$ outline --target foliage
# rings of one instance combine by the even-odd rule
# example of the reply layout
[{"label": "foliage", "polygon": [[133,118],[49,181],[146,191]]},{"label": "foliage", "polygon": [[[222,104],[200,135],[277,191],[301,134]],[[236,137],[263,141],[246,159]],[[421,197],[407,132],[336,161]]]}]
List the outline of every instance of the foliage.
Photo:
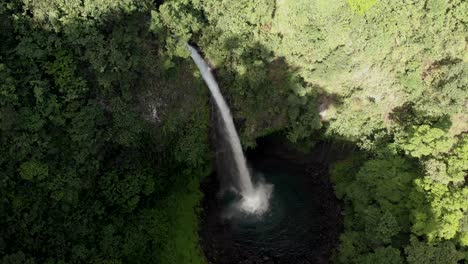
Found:
[{"label": "foliage", "polygon": [[411,132],[408,133],[408,138],[404,141],[400,143],[405,151],[411,156],[418,158],[433,155],[431,156],[436,156],[441,153],[447,153],[452,147],[456,139],[450,137],[446,132],[441,129],[437,128],[432,128],[428,125],[423,125],[418,127],[413,128]]},{"label": "foliage", "polygon": [[221,87],[232,109],[244,146],[253,147],[257,137],[280,131],[291,141],[302,146],[310,146],[322,136],[355,142],[365,153],[334,164],[330,170],[337,197],[345,200],[345,228],[335,260],[340,263],[454,263],[468,257],[468,190],[465,182],[468,169],[467,104],[468,71],[466,41],[468,3],[460,0],[409,1],[389,0],[308,1],[304,0],[260,1],[194,0],[145,1],[0,1],[0,199],[0,259],[7,263],[203,263],[197,236],[197,203],[202,198],[197,185],[210,170],[208,94],[183,45],[188,41],[197,45],[216,72]]},{"label": "foliage", "polygon": [[[198,203],[202,197],[198,189],[199,180],[209,173],[208,130],[208,112],[206,94],[194,88],[202,84],[189,73],[184,80],[193,85],[180,85],[180,78],[172,76],[159,62],[167,60],[163,42],[157,43],[154,38],[155,31],[164,39],[164,28],[150,29],[149,14],[151,10],[149,2],[107,1],[63,1],[21,2],[0,3],[0,21],[10,30],[2,31],[2,48],[0,52],[0,203],[0,263],[205,263],[198,246]],[[191,95],[187,100],[166,101],[164,105],[154,103],[158,98],[174,96],[179,94]],[[188,107],[180,112],[168,109],[179,109],[183,102]],[[165,118],[152,115],[150,108]],[[190,73],[193,69],[181,65]]]},{"label": "foliage", "polygon": [[453,239],[458,232],[466,232],[466,230],[462,230],[461,225],[464,216],[464,212],[468,206],[468,187],[458,188],[435,182],[427,178],[423,179],[417,179],[415,182],[415,194],[413,194],[413,203],[415,207],[413,211],[413,233],[420,235],[426,235],[429,241],[444,239]]},{"label": "foliage", "polygon": [[337,194],[347,202],[347,213],[345,217],[345,227],[352,235],[348,237],[348,231],[342,235],[338,263],[366,263],[380,255],[384,259],[388,259],[389,263],[401,263],[398,250],[390,247],[399,241],[401,233],[406,233],[410,230],[408,215],[411,209],[411,205],[406,203],[411,189],[411,181],[417,177],[416,171],[411,163],[399,157],[386,156],[369,160],[363,163],[358,161],[357,163],[351,160],[338,163],[333,166],[331,178],[335,181]]},{"label": "foliage", "polygon": [[453,243],[448,241],[447,242],[443,242],[437,245],[429,245],[425,243],[420,241],[416,238],[412,236],[410,245],[405,248],[405,251],[408,256],[407,259],[409,264],[423,263],[452,264],[456,264],[459,260],[463,259],[463,254],[457,251]]},{"label": "foliage", "polygon": [[380,248],[376,249],[374,253],[367,254],[360,258],[360,259],[358,263],[373,264],[371,263],[393,264],[399,264],[404,263],[401,255],[399,250],[391,247],[389,246],[390,247]]},{"label": "foliage", "polygon": [[348,0],[348,2],[353,9],[361,15],[367,12],[371,7],[377,3],[377,0]]},{"label": "foliage", "polygon": [[[415,165],[399,157],[384,157],[384,159],[372,159],[363,163],[350,160],[345,160],[334,165],[332,171],[332,178],[335,182],[337,194],[347,202],[346,208],[345,225],[346,232],[341,237],[340,253],[337,259],[338,263],[364,263],[373,259],[376,253],[371,253],[383,246],[391,246],[402,249],[407,241],[404,237],[411,233],[425,238],[428,243],[441,243],[441,245],[452,245],[452,249],[443,246],[440,250],[452,250],[456,253],[440,253],[448,256],[433,256],[427,255],[424,262],[420,256],[416,256],[421,249],[409,246],[405,249],[410,252],[407,260],[411,263],[425,263],[430,259],[438,260],[442,263],[455,263],[464,255],[454,247],[456,242],[440,242],[447,240],[459,241],[462,246],[466,232],[463,222],[466,212],[468,197],[467,188],[459,188],[436,182],[427,177],[421,179]],[[382,261],[387,258],[394,262],[388,263],[402,263],[397,249],[393,249],[393,253],[388,256],[382,256]],[[451,262],[446,257],[451,255],[455,260]]]}]

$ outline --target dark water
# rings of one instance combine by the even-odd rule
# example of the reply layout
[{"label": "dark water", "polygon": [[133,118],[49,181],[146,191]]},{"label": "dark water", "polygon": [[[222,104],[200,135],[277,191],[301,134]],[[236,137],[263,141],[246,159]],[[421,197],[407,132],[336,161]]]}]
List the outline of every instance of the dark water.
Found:
[{"label": "dark water", "polygon": [[[269,171],[258,172],[254,173],[265,178],[267,182],[274,184],[275,188],[271,198],[269,211],[261,216],[248,214],[238,211],[234,211],[232,217],[224,220],[230,226],[234,245],[254,254],[260,253],[265,256],[280,257],[287,256],[288,260],[300,259],[309,254],[312,249],[311,245],[318,242],[320,229],[317,222],[319,210],[317,208],[316,201],[308,188],[308,184],[307,180],[301,177],[290,175],[285,171]],[[229,203],[224,204],[224,206],[229,209]]]},{"label": "dark water", "polygon": [[342,223],[340,202],[335,198],[332,187],[328,179],[328,169],[326,165],[314,162],[295,162],[295,157],[289,153],[287,158],[269,152],[250,155],[250,162],[254,167],[254,176],[265,178],[266,182],[274,184],[274,189],[269,211],[262,216],[248,215],[229,209],[233,199],[216,197],[219,186],[216,175],[211,176],[204,185],[205,198],[203,204],[203,220],[200,232],[202,246],[209,263],[223,264],[262,263],[300,264],[305,263],[328,263],[333,249],[336,247]]}]

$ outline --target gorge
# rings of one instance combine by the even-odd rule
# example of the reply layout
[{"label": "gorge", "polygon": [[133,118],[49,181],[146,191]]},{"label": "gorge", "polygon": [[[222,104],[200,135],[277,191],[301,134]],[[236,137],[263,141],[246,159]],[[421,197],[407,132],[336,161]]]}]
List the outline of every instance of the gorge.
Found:
[{"label": "gorge", "polygon": [[405,0],[237,0],[155,0],[49,1],[0,0],[0,213],[0,264],[64,263],[124,264],[375,264],[455,264],[468,263],[468,59],[467,54],[468,1],[458,0],[409,1]]}]

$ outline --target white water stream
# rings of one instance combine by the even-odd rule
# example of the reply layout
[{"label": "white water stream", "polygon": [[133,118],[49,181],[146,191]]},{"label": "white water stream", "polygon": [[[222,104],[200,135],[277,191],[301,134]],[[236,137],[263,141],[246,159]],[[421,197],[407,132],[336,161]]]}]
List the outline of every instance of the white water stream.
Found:
[{"label": "white water stream", "polygon": [[244,211],[250,213],[261,214],[267,211],[269,206],[269,199],[273,189],[273,185],[260,182],[254,185],[250,174],[237,131],[234,124],[230,110],[221,93],[218,85],[208,65],[195,48],[187,44],[187,49],[190,51],[191,57],[197,66],[215,101],[217,107],[220,111],[225,133],[223,133],[229,143],[233,156],[238,175],[237,182],[239,186],[237,186],[238,191],[242,198],[238,207]]}]

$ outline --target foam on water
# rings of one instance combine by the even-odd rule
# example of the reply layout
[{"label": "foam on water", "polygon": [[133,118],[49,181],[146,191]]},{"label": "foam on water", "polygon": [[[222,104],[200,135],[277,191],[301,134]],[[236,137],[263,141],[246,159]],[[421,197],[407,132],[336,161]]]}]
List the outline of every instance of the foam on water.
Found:
[{"label": "foam on water", "polygon": [[268,211],[269,207],[269,203],[273,190],[273,185],[263,182],[259,182],[254,188],[253,192],[251,193],[244,194],[238,204],[240,210],[245,213],[261,215]]}]

